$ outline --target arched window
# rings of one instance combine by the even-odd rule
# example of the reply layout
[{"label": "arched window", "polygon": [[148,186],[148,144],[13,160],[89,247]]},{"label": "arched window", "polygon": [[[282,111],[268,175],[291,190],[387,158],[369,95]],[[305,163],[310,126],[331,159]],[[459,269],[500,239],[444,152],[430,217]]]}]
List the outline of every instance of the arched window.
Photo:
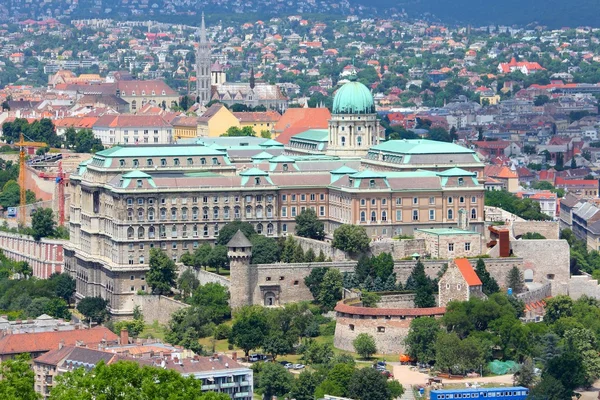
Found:
[{"label": "arched window", "polygon": [[230,219],[230,208],[228,207],[224,207],[223,219],[224,218],[226,220]]},{"label": "arched window", "polygon": [[465,199],[462,195],[459,199],[460,204],[461,203],[464,203],[465,201]]},{"label": "arched window", "polygon": [[208,230],[208,225],[204,225],[203,230],[203,234],[204,236],[208,236],[209,235]]},{"label": "arched window", "polygon": [[262,234],[263,229],[263,225],[259,223],[256,227],[256,231],[258,234]]},{"label": "arched window", "polygon": [[477,211],[474,207],[471,211],[471,219],[477,219]]},{"label": "arched window", "polygon": [[149,208],[148,211],[148,220],[150,221],[154,221],[154,218],[155,214],[154,216],[155,211],[154,208]]},{"label": "arched window", "polygon": [[272,235],[273,233],[273,224],[271,223],[270,222],[267,226],[267,235]]},{"label": "arched window", "polygon": [[219,207],[214,207],[213,210],[213,217],[214,219],[218,219],[219,217]]},{"label": "arched window", "polygon": [[208,220],[208,215],[209,211],[208,207],[204,207],[203,210],[203,220]]},{"label": "arched window", "polygon": [[201,165],[206,165],[206,158],[202,158],[200,159]]},{"label": "arched window", "polygon": [[240,219],[241,217],[241,210],[239,206],[236,206],[234,209],[234,219]]},{"label": "arched window", "polygon": [[362,138],[361,136],[357,136],[357,146],[360,146],[358,147],[362,146]]},{"label": "arched window", "polygon": [[187,238],[187,226],[185,225],[183,225],[182,230],[182,237]]},{"label": "arched window", "polygon": [[259,218],[263,218],[263,207],[261,206],[257,206],[256,209],[256,217]]},{"label": "arched window", "polygon": [[131,110],[136,110],[137,108],[137,101],[135,100],[134,99],[131,103]]},{"label": "arched window", "polygon": [[453,210],[451,209],[449,209],[447,213],[447,216],[448,220],[452,220],[453,218]]},{"label": "arched window", "polygon": [[383,221],[387,221],[387,211],[383,210],[385,211],[382,211],[382,215],[381,220]]},{"label": "arched window", "polygon": [[133,239],[134,235],[134,229],[133,227],[129,227],[127,231],[127,238],[129,239]]},{"label": "arched window", "polygon": [[245,212],[246,210],[246,218],[252,218],[252,208],[251,206],[247,206]]},{"label": "arched window", "polygon": [[139,208],[138,211],[138,221],[143,221],[144,219],[144,210],[141,208]]},{"label": "arched window", "polygon": [[345,146],[346,142],[346,140],[345,136],[341,136],[341,146]]},{"label": "arched window", "polygon": [[176,238],[177,236],[177,226],[175,225],[173,225],[171,231],[171,236],[172,238]]},{"label": "arched window", "polygon": [[219,163],[217,158],[215,157],[213,158],[212,159],[212,164],[214,165],[218,165]]},{"label": "arched window", "polygon": [[365,222],[366,220],[366,215],[365,211],[361,211],[360,216],[360,220],[361,222]]},{"label": "arched window", "polygon": [[197,220],[198,218],[198,209],[197,207],[193,207],[192,210],[192,218],[193,220]]},{"label": "arched window", "polygon": [[217,222],[214,226],[214,236],[218,236],[219,232],[219,226]]},{"label": "arched window", "polygon": [[132,222],[134,213],[133,209],[128,209],[127,214],[127,220]]},{"label": "arched window", "polygon": [[160,211],[160,219],[162,220],[166,220],[166,216],[167,212],[166,208],[161,208]]},{"label": "arched window", "polygon": [[175,208],[171,208],[171,220],[177,220],[177,209]]},{"label": "arched window", "polygon": [[155,228],[151,226],[152,227],[149,227],[148,232],[148,236],[151,240],[152,239],[155,237]]},{"label": "arched window", "polygon": [[376,222],[376,213],[375,211],[371,211],[371,222]]},{"label": "arched window", "polygon": [[143,227],[139,227],[138,230],[138,239],[144,239],[145,237],[145,229]]},{"label": "arched window", "polygon": [[267,218],[272,218],[273,216],[273,208],[270,206],[269,205],[266,209],[266,214]]},{"label": "arched window", "polygon": [[188,218],[188,209],[187,207],[183,207],[181,210],[181,216],[182,220],[187,220]]}]

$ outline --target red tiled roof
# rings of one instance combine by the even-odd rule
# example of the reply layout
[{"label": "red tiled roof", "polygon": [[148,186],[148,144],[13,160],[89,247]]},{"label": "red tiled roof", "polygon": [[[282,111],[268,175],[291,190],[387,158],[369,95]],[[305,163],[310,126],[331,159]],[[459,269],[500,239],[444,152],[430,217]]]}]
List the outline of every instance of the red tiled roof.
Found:
[{"label": "red tiled roof", "polygon": [[331,114],[327,108],[289,108],[284,113],[274,127],[275,132],[279,132],[279,136],[277,136],[276,140],[283,144],[288,144],[292,136],[301,132],[311,129],[327,129]]},{"label": "red tiled roof", "polygon": [[234,116],[241,122],[277,122],[282,116],[276,111],[270,110],[265,112],[233,112]]},{"label": "red tiled roof", "polygon": [[344,301],[341,301],[336,304],[335,311],[337,312],[356,315],[379,316],[429,316],[442,315],[446,312],[446,307],[416,308],[374,308],[353,306],[344,303]]},{"label": "red tiled roof", "polygon": [[0,354],[5,355],[10,354],[33,353],[45,352],[57,348],[61,341],[67,346],[74,346],[79,342],[83,343],[88,346],[96,345],[104,341],[109,342],[115,342],[120,338],[108,329],[102,326],[89,329],[79,329],[68,331],[38,332],[34,333],[9,334],[0,338]]},{"label": "red tiled roof", "polygon": [[460,271],[468,286],[481,286],[482,282],[475,272],[468,259],[464,258],[454,259],[454,262]]}]

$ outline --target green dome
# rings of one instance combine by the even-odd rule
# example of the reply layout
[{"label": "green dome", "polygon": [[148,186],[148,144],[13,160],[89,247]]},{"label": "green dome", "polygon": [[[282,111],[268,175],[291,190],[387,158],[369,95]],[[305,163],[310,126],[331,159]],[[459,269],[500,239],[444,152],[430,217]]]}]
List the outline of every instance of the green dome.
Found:
[{"label": "green dome", "polygon": [[368,88],[363,84],[354,80],[352,80],[342,86],[335,95],[333,103],[333,110],[332,114],[370,114],[375,113],[375,109],[373,97]]}]

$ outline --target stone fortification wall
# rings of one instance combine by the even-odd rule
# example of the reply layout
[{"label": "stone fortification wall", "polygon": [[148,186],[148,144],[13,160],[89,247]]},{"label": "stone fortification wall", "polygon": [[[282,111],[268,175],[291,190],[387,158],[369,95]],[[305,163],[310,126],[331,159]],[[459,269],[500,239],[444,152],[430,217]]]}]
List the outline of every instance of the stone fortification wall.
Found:
[{"label": "stone fortification wall", "polygon": [[334,347],[348,351],[354,351],[353,342],[359,334],[366,333],[374,337],[378,353],[385,354],[398,354],[405,350],[404,341],[408,333],[411,321],[415,318],[428,316],[439,318],[445,313],[445,308],[436,307],[423,309],[407,308],[367,308],[356,306],[356,299],[340,301],[336,307],[336,327],[334,339]]},{"label": "stone fortification wall", "polygon": [[[271,305],[266,299],[270,296],[274,296],[275,300],[275,305],[301,301],[313,300],[312,295],[304,282],[304,278],[308,276],[313,269],[324,267],[335,268],[343,272],[352,272],[356,264],[355,260],[345,262],[300,263],[282,264],[284,263],[252,265],[250,268],[252,276],[250,281],[255,283],[251,289],[252,293],[252,300],[253,304],[266,305]],[[235,279],[232,269],[231,280]],[[236,295],[232,292],[232,296]]]},{"label": "stone fortification wall", "polygon": [[180,309],[190,307],[186,304],[160,295],[134,295],[133,300],[134,306],[139,306],[146,322],[147,323],[152,324],[155,320],[160,324],[165,325],[169,323],[172,314]]},{"label": "stone fortification wall", "polygon": [[230,289],[231,281],[226,277],[204,270],[200,269],[196,270],[197,269],[192,269],[196,277],[199,281],[202,286],[208,283],[217,283],[222,285]]},{"label": "stone fortification wall", "polygon": [[534,290],[521,293],[516,295],[517,298],[521,300],[526,304],[528,304],[540,301],[552,296],[552,287],[551,283],[546,283],[539,288]]},{"label": "stone fortification wall", "polygon": [[528,232],[536,232],[542,235],[547,239],[559,239],[559,221],[513,221],[511,224],[514,238],[517,238]]},{"label": "stone fortification wall", "polygon": [[596,299],[600,299],[600,285],[598,285],[598,280],[592,279],[590,275],[584,274],[586,275],[576,275],[572,276],[568,283],[568,294],[572,299],[576,300],[585,295]]},{"label": "stone fortification wall", "polygon": [[300,245],[305,252],[311,247],[317,257],[322,250],[326,258],[331,258],[332,261],[345,261],[351,258],[343,251],[332,247],[330,242],[326,241],[322,241],[296,236],[293,237]]},{"label": "stone fortification wall", "polygon": [[394,259],[400,259],[411,256],[412,254],[417,253],[423,255],[427,253],[426,242],[422,239],[403,239],[401,240],[385,239],[383,240],[370,242],[370,253],[375,256],[385,252],[386,253],[390,253]]},{"label": "stone fortification wall", "polygon": [[568,243],[564,240],[523,240],[511,241],[511,249],[514,254],[524,260],[523,271],[526,275],[532,272],[533,276],[533,282],[545,283],[549,281],[553,282],[553,294],[555,284],[568,282],[570,277],[570,251]]},{"label": "stone fortification wall", "polygon": [[406,293],[402,294],[397,294],[381,295],[380,301],[376,304],[377,308],[414,308],[414,300],[416,295],[413,293]]}]

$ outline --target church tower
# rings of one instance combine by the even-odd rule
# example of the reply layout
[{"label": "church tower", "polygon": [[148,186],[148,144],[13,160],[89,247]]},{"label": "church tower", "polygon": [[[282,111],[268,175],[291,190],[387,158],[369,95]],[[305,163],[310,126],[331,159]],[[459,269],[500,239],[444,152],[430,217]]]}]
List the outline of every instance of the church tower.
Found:
[{"label": "church tower", "polygon": [[200,104],[204,106],[211,100],[211,68],[210,45],[207,39],[204,17],[204,13],[202,13],[202,17],[200,33],[200,39],[196,56],[196,79],[197,96]]}]

